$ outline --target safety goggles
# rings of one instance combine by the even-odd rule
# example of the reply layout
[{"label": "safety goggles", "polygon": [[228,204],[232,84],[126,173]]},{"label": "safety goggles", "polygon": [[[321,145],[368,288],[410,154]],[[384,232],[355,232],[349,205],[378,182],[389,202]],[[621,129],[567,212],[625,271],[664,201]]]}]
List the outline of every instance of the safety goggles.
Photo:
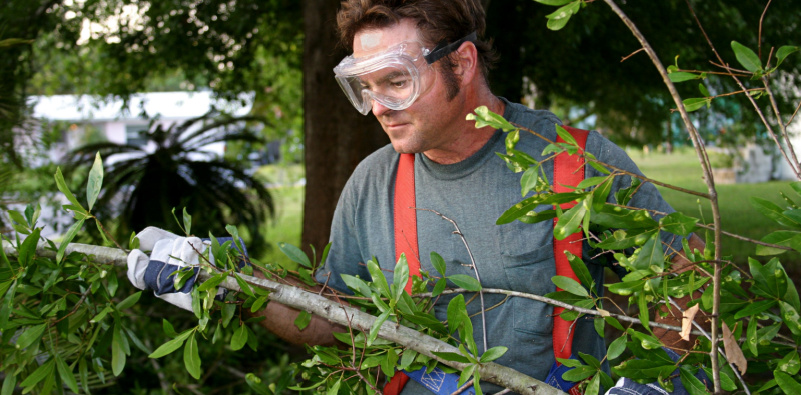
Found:
[{"label": "safety goggles", "polygon": [[352,55],[346,57],[334,68],[335,78],[355,108],[365,116],[371,111],[374,100],[391,110],[403,110],[412,105],[417,98],[431,87],[436,78],[436,73],[428,72],[431,64],[456,50],[465,41],[476,42],[476,32],[452,43],[441,43],[431,51],[418,42],[402,42],[376,54],[357,58]]}]

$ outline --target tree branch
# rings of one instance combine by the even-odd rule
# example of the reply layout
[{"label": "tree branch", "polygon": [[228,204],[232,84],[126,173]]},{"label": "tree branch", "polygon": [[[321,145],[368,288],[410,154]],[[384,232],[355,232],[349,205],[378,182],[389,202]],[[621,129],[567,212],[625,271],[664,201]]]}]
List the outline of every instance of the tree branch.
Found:
[{"label": "tree branch", "polygon": [[[355,308],[344,305],[303,289],[260,278],[239,274],[238,276],[250,285],[270,291],[269,299],[296,309],[306,311],[342,325],[349,325],[365,333],[369,332],[376,317]],[[387,321],[380,328],[378,336],[418,352],[453,368],[462,370],[471,365],[442,359],[432,352],[441,352],[460,353],[456,347],[407,327]],[[478,366],[482,379],[522,394],[531,395],[538,394],[555,395],[564,393],[543,382],[525,375],[513,369],[494,363],[486,363]],[[113,248],[73,243],[66,248],[66,254],[77,252],[94,256],[97,261],[121,267],[127,267],[127,253]],[[234,278],[227,277],[219,286],[235,291],[242,291]],[[57,252],[41,244],[36,251],[37,255],[45,257],[55,257]],[[10,256],[17,256],[18,252],[10,243],[3,241],[4,252]],[[202,269],[198,277],[202,282],[211,276]]]}]

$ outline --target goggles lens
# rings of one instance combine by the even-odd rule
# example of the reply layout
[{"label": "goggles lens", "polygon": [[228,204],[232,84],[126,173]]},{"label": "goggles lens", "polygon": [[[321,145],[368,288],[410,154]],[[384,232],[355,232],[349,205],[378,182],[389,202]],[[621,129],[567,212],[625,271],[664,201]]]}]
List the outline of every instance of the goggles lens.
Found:
[{"label": "goggles lens", "polygon": [[376,54],[357,58],[352,55],[346,57],[334,69],[336,79],[351,102],[358,111],[365,115],[372,110],[373,100],[392,110],[402,110],[408,108],[434,82],[430,80],[423,81],[427,76],[435,73],[425,73],[431,64],[453,52],[465,41],[476,42],[476,33],[474,32],[467,36],[450,44],[446,42],[441,43],[432,51],[423,47],[419,42],[403,42]]},{"label": "goggles lens", "polygon": [[[422,55],[426,51],[420,47],[418,43],[409,43],[405,42],[377,54],[359,58],[348,56],[334,69],[336,78],[338,82],[355,108],[365,115],[371,111],[373,99],[392,110],[401,110],[409,107],[420,93],[421,81],[421,71],[417,64],[421,62],[421,67],[427,67]],[[411,55],[416,52],[418,56]]]}]

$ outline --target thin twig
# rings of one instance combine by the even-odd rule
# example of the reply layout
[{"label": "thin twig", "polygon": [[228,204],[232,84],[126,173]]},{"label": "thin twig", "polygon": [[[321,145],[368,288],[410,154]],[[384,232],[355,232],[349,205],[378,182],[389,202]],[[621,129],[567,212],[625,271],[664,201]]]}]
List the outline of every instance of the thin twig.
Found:
[{"label": "thin twig", "polygon": [[466,382],[466,383],[456,390],[449,395],[458,395],[468,388],[473,385],[474,379],[471,379]]},{"label": "thin twig", "polygon": [[[436,211],[431,209],[419,208],[415,208],[415,210],[419,210],[432,212],[439,216],[443,219],[450,222],[454,227],[456,229],[454,233],[460,237],[464,244],[471,261],[471,265],[474,271],[477,281],[481,284],[479,273],[473,254],[464,235],[460,230],[456,222],[455,221]],[[484,298],[482,289],[480,289],[478,293],[479,293],[483,334],[483,340],[484,352],[488,351],[487,328],[486,323]]]}]

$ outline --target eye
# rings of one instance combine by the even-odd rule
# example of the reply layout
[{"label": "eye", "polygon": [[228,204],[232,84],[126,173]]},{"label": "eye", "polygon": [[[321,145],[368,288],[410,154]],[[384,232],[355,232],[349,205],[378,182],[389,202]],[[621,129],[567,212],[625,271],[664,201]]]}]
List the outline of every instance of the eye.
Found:
[{"label": "eye", "polygon": [[390,82],[390,83],[393,88],[400,89],[405,88],[408,82],[408,79],[398,79]]}]

